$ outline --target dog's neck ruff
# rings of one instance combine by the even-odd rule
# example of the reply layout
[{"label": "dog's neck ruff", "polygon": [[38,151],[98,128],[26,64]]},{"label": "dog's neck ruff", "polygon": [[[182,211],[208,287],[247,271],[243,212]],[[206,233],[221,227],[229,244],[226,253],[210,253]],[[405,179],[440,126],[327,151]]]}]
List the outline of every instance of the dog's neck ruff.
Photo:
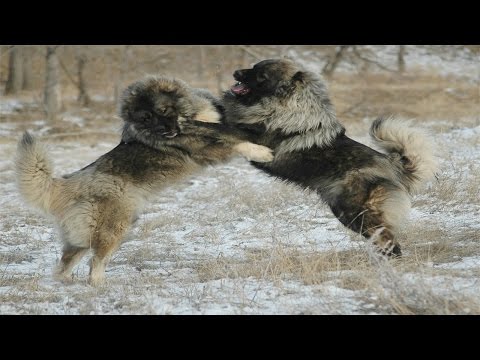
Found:
[{"label": "dog's neck ruff", "polygon": [[335,109],[329,98],[327,88],[323,80],[316,75],[305,71],[306,83],[301,85],[284,99],[282,105],[275,108],[274,113],[266,119],[265,124],[268,130],[279,130],[290,138],[284,140],[279,147],[282,152],[301,151],[316,146],[321,148],[330,147],[337,137],[345,132],[345,130],[341,123],[337,120]]}]

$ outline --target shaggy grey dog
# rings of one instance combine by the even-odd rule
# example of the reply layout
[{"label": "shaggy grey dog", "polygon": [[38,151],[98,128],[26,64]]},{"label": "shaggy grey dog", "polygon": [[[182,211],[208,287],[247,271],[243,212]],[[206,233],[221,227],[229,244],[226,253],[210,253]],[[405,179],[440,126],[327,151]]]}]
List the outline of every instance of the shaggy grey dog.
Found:
[{"label": "shaggy grey dog", "polygon": [[337,118],[325,84],[319,76],[286,59],[260,61],[253,68],[234,71],[234,77],[237,83],[223,95],[222,103],[225,108],[225,123],[234,125],[248,136],[251,141],[273,148],[275,155],[274,161],[265,164],[253,163],[256,167],[276,177],[316,191],[342,224],[366,237],[370,238],[384,255],[401,255],[401,249],[394,235],[398,227],[406,217],[411,205],[411,195],[420,189],[422,184],[433,176],[437,168],[430,141],[420,130],[412,128],[410,122],[391,118],[380,118],[374,121],[370,130],[371,136],[384,154],[346,137],[344,128]]}]

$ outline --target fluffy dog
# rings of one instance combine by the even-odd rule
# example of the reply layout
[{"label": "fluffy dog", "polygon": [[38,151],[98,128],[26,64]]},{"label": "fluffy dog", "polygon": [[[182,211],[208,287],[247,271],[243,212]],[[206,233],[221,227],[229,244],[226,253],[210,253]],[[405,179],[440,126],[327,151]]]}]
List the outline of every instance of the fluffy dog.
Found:
[{"label": "fluffy dog", "polygon": [[222,124],[208,128],[197,126],[191,119],[213,122],[220,120],[217,101],[205,90],[191,89],[181,81],[166,78],[151,77],[128,86],[123,95],[120,112],[124,125],[121,143],[88,166],[71,174],[54,179],[51,162],[42,144],[27,132],[19,142],[16,161],[16,171],[19,190],[27,202],[53,216],[64,244],[62,257],[55,273],[56,277],[62,280],[72,279],[72,269],[89,250],[94,250],[90,265],[89,284],[96,285],[103,283],[105,268],[112,254],[120,245],[122,239],[144,204],[159,190],[207,165],[227,160],[237,153],[258,161],[269,161],[273,158],[270,149],[247,142],[237,137]]},{"label": "fluffy dog", "polygon": [[343,225],[371,239],[384,255],[401,255],[401,249],[395,238],[395,231],[406,216],[411,206],[411,195],[421,188],[422,184],[433,176],[436,170],[436,164],[432,148],[426,136],[406,121],[397,120],[391,117],[376,119],[370,127],[370,136],[385,153],[381,153],[351,139],[345,135],[345,129],[337,119],[334,108],[330,101],[326,86],[319,76],[286,59],[260,61],[253,68],[235,71],[233,75],[237,83],[223,95],[222,102],[225,108],[225,121],[242,129],[252,141],[272,148],[275,153],[274,161],[265,164],[253,163],[256,167],[276,177],[316,191]]}]

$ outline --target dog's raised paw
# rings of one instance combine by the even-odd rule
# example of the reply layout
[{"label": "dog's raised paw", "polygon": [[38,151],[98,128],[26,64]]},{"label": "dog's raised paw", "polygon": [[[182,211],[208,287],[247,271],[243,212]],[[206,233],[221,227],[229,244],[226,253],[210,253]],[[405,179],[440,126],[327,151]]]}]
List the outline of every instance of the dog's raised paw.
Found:
[{"label": "dog's raised paw", "polygon": [[261,162],[269,162],[274,159],[273,150],[267,147],[261,145],[255,144],[248,142],[244,142],[239,144],[235,145],[234,149],[240,154],[250,161]]}]

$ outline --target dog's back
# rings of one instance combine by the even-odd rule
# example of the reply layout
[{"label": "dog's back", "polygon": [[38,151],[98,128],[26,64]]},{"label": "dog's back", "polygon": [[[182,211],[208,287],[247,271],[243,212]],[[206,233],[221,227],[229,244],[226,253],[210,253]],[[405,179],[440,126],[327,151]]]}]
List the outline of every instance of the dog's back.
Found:
[{"label": "dog's back", "polygon": [[272,148],[275,152],[275,160],[270,163],[254,165],[272,175],[317,191],[340,221],[349,228],[373,240],[383,253],[400,255],[400,247],[394,239],[394,233],[405,218],[410,206],[410,197],[424,183],[431,178],[436,168],[432,150],[427,137],[423,136],[419,130],[411,128],[408,122],[391,118],[375,120],[371,129],[372,137],[386,154],[381,153],[346,136],[344,126],[338,121],[325,84],[321,77],[288,60],[282,59],[261,61],[251,68],[234,71],[234,77],[237,82],[222,98],[228,123],[237,125],[249,135],[251,140]]},{"label": "dog's back", "polygon": [[[204,166],[227,160],[237,153],[261,161],[270,161],[273,157],[270,149],[246,142],[222,125],[210,124],[204,128],[184,119],[195,119],[215,123],[221,116],[212,100],[202,92],[198,96],[182,82],[166,78],[150,77],[129,86],[123,94],[120,114],[125,122],[120,144],[91,164],[78,171],[59,178],[53,178],[53,169],[43,146],[31,134],[25,133],[18,145],[16,167],[19,190],[28,203],[55,217],[64,245],[62,257],[55,273],[57,278],[64,280],[71,279],[71,270],[90,248],[95,252],[91,262],[89,282],[95,286],[103,282],[105,269],[111,255],[120,246],[121,240],[144,203],[150,200],[158,191],[172,182],[191,174]],[[219,126],[218,130],[208,126]]]}]

